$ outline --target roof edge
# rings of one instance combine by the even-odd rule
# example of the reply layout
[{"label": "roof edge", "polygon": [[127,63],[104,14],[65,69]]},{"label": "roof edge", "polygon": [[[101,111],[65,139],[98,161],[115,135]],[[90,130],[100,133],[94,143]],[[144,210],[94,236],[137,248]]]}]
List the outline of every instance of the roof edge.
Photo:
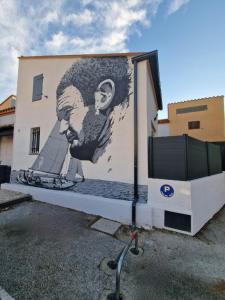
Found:
[{"label": "roof edge", "polygon": [[12,94],[9,96],[1,102],[0,101],[0,106],[4,103],[9,99],[12,97],[15,97],[16,99],[16,95]]},{"label": "roof edge", "polygon": [[15,107],[10,107],[12,108],[8,108],[0,110],[0,116],[11,114],[15,113]]},{"label": "roof edge", "polygon": [[137,63],[142,61],[147,60],[149,61],[150,67],[152,74],[153,79],[153,83],[155,90],[156,98],[158,106],[158,109],[161,110],[163,109],[162,97],[161,92],[161,86],[159,69],[158,56],[158,50],[154,50],[154,51],[144,53],[144,54],[139,55],[132,58],[132,63]]},{"label": "roof edge", "polygon": [[74,57],[81,58],[98,57],[105,57],[122,56],[140,56],[145,54],[145,52],[128,52],[124,53],[110,53],[92,54],[71,54],[59,55],[55,55],[31,56],[19,56],[18,59],[33,59],[52,58],[50,59],[57,58],[76,58]]},{"label": "roof edge", "polygon": [[224,99],[224,95],[216,95],[218,96],[213,96],[198,98],[184,100],[175,102],[169,102],[168,105],[171,105],[183,103],[195,101],[199,101],[200,99],[200,101],[204,100],[202,101],[207,100],[213,100],[211,101],[215,100],[215,98],[223,97]]},{"label": "roof edge", "polygon": [[150,52],[145,52],[132,58],[132,62],[135,63],[133,62],[138,62],[143,61],[149,59],[154,55],[157,55],[158,57],[158,51],[156,50],[154,50]]},{"label": "roof edge", "polygon": [[158,122],[158,124],[166,124],[170,123],[169,119],[159,119]]}]

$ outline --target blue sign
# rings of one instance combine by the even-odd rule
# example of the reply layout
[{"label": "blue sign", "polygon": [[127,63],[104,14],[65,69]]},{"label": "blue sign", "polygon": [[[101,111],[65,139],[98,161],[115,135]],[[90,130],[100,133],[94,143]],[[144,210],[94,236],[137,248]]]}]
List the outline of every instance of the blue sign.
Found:
[{"label": "blue sign", "polygon": [[161,186],[160,190],[161,194],[165,197],[172,197],[174,194],[174,190],[172,186],[168,185],[165,185]]}]

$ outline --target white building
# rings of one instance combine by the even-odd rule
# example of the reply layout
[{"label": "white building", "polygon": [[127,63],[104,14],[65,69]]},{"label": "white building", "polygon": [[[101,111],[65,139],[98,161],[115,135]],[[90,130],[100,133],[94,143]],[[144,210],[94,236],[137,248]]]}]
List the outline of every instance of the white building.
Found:
[{"label": "white building", "polygon": [[[222,171],[190,179],[179,179],[154,176],[154,167],[158,162],[165,167],[169,165],[169,171],[175,169],[177,160],[172,165],[167,163],[172,161],[167,154],[172,154],[175,148],[171,147],[166,155],[156,158],[159,153],[152,142],[157,138],[149,138],[157,135],[158,127],[157,112],[162,106],[157,50],[149,53],[129,53],[123,54],[20,57],[18,78],[16,120],[14,129],[13,160],[11,178],[11,184],[2,185],[3,187],[31,194],[35,199],[101,216],[127,224],[136,224],[145,228],[158,227],[177,231],[192,235],[196,234],[209,219],[224,205],[225,175]],[[187,164],[185,153],[188,147],[183,147],[182,162]],[[164,144],[166,151],[169,144]],[[219,160],[216,168],[219,170]]]},{"label": "white building", "polygon": [[[157,111],[162,107],[157,50],[149,53],[137,53],[94,55],[63,55],[55,56],[19,57],[19,68],[17,94],[17,104],[14,143],[13,151],[12,182],[18,181],[25,184],[23,188],[31,193],[38,190],[38,194],[47,193],[44,198],[57,204],[98,214],[129,223],[131,218],[130,205],[135,195],[145,207],[148,196],[148,137],[154,134],[157,130]],[[79,207],[78,202],[72,200],[71,195],[76,198],[79,194],[83,200],[85,194],[86,205],[91,197],[96,197],[92,200],[92,207]],[[137,221],[142,225],[149,223],[143,216]],[[58,191],[69,187],[69,191]],[[117,210],[116,217],[112,211]],[[117,213],[121,210],[121,216]]]},{"label": "white building", "polygon": [[170,132],[169,121],[168,119],[160,119],[162,120],[158,120],[158,127],[157,136],[159,137],[163,137],[170,136]]}]

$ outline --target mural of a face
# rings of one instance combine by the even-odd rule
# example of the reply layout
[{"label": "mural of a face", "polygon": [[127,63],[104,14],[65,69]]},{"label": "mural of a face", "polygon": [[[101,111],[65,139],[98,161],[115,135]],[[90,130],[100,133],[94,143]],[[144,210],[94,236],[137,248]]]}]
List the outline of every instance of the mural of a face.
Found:
[{"label": "mural of a face", "polygon": [[70,152],[73,157],[82,160],[88,160],[95,163],[103,153],[112,136],[112,121],[111,114],[115,106],[125,104],[128,100],[129,85],[130,79],[128,67],[128,62],[126,57],[116,57],[112,58],[102,58],[82,59],[72,65],[72,67],[66,72],[58,86],[57,91],[57,116],[60,123],[60,133],[65,135],[70,145]]}]

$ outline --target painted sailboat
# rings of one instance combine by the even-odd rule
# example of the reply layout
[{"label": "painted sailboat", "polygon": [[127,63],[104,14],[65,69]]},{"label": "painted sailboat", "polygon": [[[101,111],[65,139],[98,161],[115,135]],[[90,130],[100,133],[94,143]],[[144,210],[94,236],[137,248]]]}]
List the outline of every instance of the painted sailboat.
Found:
[{"label": "painted sailboat", "polygon": [[17,181],[24,184],[45,188],[52,189],[57,189],[62,190],[70,188],[74,186],[78,182],[84,181],[84,177],[80,160],[70,157],[69,167],[66,174],[62,175],[62,170],[68,151],[69,145],[65,135],[59,134],[60,121],[57,121],[48,138],[45,144],[37,158],[34,162],[31,168],[27,170],[20,170],[19,174],[17,177]]}]

